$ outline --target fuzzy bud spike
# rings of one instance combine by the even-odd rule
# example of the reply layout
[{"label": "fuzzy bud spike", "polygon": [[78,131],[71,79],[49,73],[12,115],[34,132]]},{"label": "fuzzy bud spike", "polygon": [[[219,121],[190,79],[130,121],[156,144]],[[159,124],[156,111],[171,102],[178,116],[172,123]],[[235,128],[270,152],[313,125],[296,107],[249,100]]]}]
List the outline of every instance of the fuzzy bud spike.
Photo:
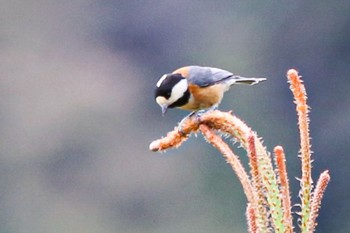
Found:
[{"label": "fuzzy bud spike", "polygon": [[248,226],[248,232],[251,233],[258,233],[258,230],[256,222],[256,217],[254,208],[253,208],[251,203],[248,203],[246,211],[246,214]]},{"label": "fuzzy bud spike", "polygon": [[310,205],[312,185],[311,169],[312,167],[311,152],[310,148],[311,146],[310,142],[309,127],[309,108],[307,104],[307,97],[305,87],[297,71],[292,69],[287,72],[287,77],[290,84],[290,88],[294,96],[298,118],[298,122],[300,135],[301,155],[301,164],[302,168],[301,187],[300,197],[301,199],[301,226],[302,232],[306,232],[307,225],[310,217]]},{"label": "fuzzy bud spike", "polygon": [[279,182],[281,191],[283,208],[284,212],[284,223],[286,227],[286,233],[290,233],[293,232],[293,222],[291,212],[291,201],[289,187],[289,183],[285,161],[285,154],[282,146],[276,146],[274,149],[275,158],[277,170],[279,175]]},{"label": "fuzzy bud spike", "polygon": [[251,170],[251,174],[253,187],[256,201],[254,202],[257,204],[251,207],[255,209],[255,215],[257,219],[255,223],[262,232],[268,232],[268,216],[266,208],[267,205],[265,195],[264,196],[265,191],[263,185],[260,173],[259,171],[257,154],[255,146],[255,136],[252,131],[248,138],[248,145],[249,143],[248,149],[249,163]]},{"label": "fuzzy bud spike", "polygon": [[314,232],[315,228],[317,224],[316,221],[317,216],[318,218],[319,211],[325,190],[330,180],[330,176],[328,170],[327,170],[322,173],[321,174],[316,185],[315,189],[313,193],[311,205],[311,215],[309,219],[308,226],[308,231],[306,232]]}]

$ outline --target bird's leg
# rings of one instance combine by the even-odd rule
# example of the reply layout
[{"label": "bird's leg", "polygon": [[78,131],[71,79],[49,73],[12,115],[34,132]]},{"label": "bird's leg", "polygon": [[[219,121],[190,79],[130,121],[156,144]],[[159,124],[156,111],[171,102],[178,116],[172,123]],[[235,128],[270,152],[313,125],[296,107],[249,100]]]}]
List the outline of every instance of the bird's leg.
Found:
[{"label": "bird's leg", "polygon": [[178,132],[182,133],[180,134],[185,134],[182,130],[182,126],[185,121],[189,118],[194,117],[192,116],[196,115],[197,111],[194,111],[192,112],[183,118],[179,123],[178,128]]},{"label": "bird's leg", "polygon": [[204,114],[208,112],[216,110],[218,107],[218,105],[214,105],[206,109],[200,110],[195,113],[196,117],[199,118]]},{"label": "bird's leg", "polygon": [[191,113],[183,118],[180,122],[178,126],[178,131],[183,134],[185,134],[182,130],[182,126],[185,121],[189,118],[195,116],[198,121],[199,121],[201,116],[206,113],[212,111],[216,110],[218,107],[218,105],[214,105],[210,107],[209,108],[191,112]]}]

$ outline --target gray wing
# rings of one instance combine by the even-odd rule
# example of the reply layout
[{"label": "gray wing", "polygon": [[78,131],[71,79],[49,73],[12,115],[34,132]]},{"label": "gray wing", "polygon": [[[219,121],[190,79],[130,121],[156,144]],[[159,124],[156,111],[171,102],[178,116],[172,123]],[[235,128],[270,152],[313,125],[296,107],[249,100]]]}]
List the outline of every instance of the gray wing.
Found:
[{"label": "gray wing", "polygon": [[217,83],[223,82],[233,76],[231,72],[224,70],[216,68],[211,67],[191,66],[189,68],[189,75],[188,80],[191,84],[192,83],[201,87],[204,87],[216,84]]}]

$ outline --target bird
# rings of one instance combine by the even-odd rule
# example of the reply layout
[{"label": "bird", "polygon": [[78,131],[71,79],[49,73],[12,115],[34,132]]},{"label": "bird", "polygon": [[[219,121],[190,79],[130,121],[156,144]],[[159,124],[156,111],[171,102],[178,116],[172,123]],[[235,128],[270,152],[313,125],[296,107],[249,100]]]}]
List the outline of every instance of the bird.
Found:
[{"label": "bird", "polygon": [[266,78],[248,78],[235,75],[227,70],[211,67],[196,66],[194,65],[182,67],[170,73],[162,75],[156,84],[155,91],[155,102],[161,107],[162,115],[164,116],[169,108],[176,108],[191,111],[189,115],[183,119],[195,115],[199,116],[208,111],[217,109],[223,98],[225,93],[234,85],[239,84],[243,84],[254,85],[266,80]]}]

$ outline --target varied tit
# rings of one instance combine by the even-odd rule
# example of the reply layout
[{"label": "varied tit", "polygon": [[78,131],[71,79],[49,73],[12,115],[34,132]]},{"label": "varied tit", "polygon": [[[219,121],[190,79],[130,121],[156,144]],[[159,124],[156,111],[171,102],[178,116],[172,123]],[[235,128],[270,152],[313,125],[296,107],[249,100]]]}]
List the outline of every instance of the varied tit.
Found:
[{"label": "varied tit", "polygon": [[200,110],[205,111],[215,109],[217,108],[221,101],[225,92],[229,90],[232,85],[237,84],[244,84],[253,85],[266,80],[265,78],[248,78],[237,76],[230,72],[225,70],[211,67],[191,66],[187,66],[178,69],[169,74],[164,74],[159,80],[156,85],[155,96],[156,103],[161,107],[163,116],[165,114],[168,108],[177,108],[192,111],[192,113],[188,116],[192,116]]}]

